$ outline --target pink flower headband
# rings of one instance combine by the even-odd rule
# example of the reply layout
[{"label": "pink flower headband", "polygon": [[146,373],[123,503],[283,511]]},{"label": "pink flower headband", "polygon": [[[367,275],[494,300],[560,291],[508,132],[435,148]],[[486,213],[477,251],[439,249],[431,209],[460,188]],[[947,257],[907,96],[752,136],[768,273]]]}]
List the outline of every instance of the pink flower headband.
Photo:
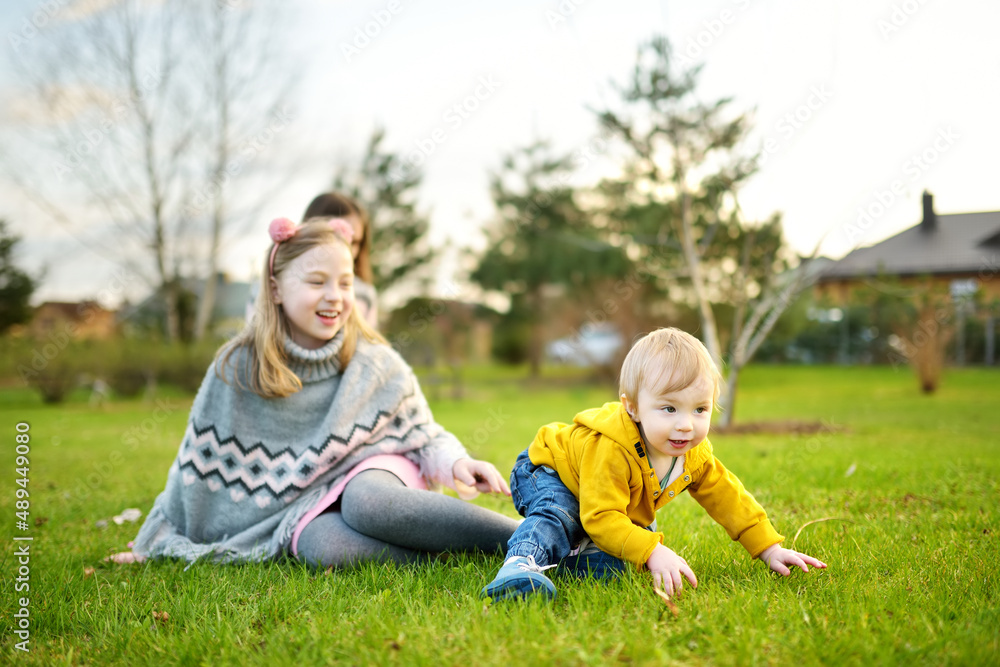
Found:
[{"label": "pink flower headband", "polygon": [[[273,277],[273,264],[277,249],[280,243],[288,240],[294,237],[299,228],[294,222],[287,218],[276,218],[270,223],[268,231],[271,238],[274,243],[269,258],[269,273]],[[326,222],[335,233],[349,244],[351,244],[354,234],[353,226],[346,220],[342,218],[332,218]]]}]

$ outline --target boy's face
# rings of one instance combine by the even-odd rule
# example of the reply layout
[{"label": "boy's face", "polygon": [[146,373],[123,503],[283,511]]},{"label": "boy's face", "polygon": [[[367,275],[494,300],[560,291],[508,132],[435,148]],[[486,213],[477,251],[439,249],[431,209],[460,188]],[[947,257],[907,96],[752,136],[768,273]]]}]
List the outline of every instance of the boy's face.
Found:
[{"label": "boy's face", "polygon": [[701,378],[682,390],[666,393],[659,393],[642,386],[637,398],[637,405],[633,405],[622,395],[623,403],[635,422],[641,425],[647,444],[656,454],[676,457],[682,455],[702,442],[708,435],[713,407],[714,387],[709,380]]}]

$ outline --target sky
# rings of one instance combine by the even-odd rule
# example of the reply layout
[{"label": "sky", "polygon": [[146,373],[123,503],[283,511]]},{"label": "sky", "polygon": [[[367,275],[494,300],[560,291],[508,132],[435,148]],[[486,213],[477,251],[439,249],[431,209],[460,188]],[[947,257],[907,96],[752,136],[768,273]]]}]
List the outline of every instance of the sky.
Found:
[{"label": "sky", "polygon": [[[544,0],[474,3],[445,0],[379,0],[373,1],[289,0],[286,19],[302,91],[289,101],[295,118],[270,149],[297,156],[294,175],[261,207],[258,223],[246,221],[253,232],[226,247],[222,264],[235,279],[248,279],[267,246],[266,225],[275,216],[298,218],[311,198],[328,187],[334,168],[358,159],[375,125],[387,128],[386,146],[420,163],[426,174],[418,201],[431,220],[431,241],[456,247],[483,247],[482,227],[493,215],[487,176],[506,152],[545,138],[562,152],[589,157],[576,179],[582,186],[615,171],[612,153],[601,141],[593,109],[618,108],[614,82],[625,83],[634,65],[638,46],[655,35],[667,35],[681,57],[703,67],[697,94],[704,102],[731,96],[734,111],[751,110],[755,123],[747,148],[764,151],[760,169],[740,192],[741,207],[751,221],[781,212],[786,236],[794,250],[840,258],[856,246],[873,244],[919,222],[923,189],[933,192],[938,213],[999,210],[1000,100],[1000,4],[993,0],[835,0],[804,2],[785,0],[659,1]],[[115,263],[88,250],[73,233],[53,225],[9,184],[0,184],[0,212],[23,237],[21,264],[29,268],[48,267],[46,280],[33,300],[75,300],[91,297],[115,275]],[[8,38],[47,5],[62,10],[71,0],[11,1],[0,8],[0,29]],[[436,291],[447,291],[459,269],[452,249],[441,263]],[[7,61],[0,68],[0,89],[7,100],[20,94]]]}]

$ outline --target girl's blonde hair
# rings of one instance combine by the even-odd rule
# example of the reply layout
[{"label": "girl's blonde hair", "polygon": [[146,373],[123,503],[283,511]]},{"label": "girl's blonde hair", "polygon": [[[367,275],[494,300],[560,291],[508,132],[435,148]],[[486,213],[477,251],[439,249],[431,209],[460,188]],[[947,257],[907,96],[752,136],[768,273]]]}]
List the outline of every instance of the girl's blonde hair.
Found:
[{"label": "girl's blonde hair", "polygon": [[690,334],[675,328],[660,328],[648,334],[635,343],[624,360],[620,374],[619,395],[624,395],[632,405],[636,405],[639,391],[644,386],[654,393],[663,394],[683,390],[701,378],[709,379],[713,386],[713,401],[717,402],[721,386],[721,373],[702,342]]},{"label": "girl's blonde hair", "polygon": [[[275,302],[271,278],[279,275],[297,258],[315,247],[340,244],[346,247],[350,256],[350,243],[333,229],[327,220],[308,221],[297,227],[294,236],[278,244],[273,261],[273,274],[270,266],[271,246],[264,261],[260,290],[252,319],[244,330],[220,349],[216,356],[218,376],[225,381],[229,381],[222,369],[231,362],[232,355],[243,347],[246,351],[244,367],[233,374],[234,385],[267,398],[286,397],[302,389],[302,380],[288,367],[288,357],[284,346],[289,334],[289,328],[280,305]],[[372,343],[387,344],[386,340],[374,330],[353,309],[343,327],[344,341],[338,357],[342,369],[346,367],[355,352],[359,333]]]}]

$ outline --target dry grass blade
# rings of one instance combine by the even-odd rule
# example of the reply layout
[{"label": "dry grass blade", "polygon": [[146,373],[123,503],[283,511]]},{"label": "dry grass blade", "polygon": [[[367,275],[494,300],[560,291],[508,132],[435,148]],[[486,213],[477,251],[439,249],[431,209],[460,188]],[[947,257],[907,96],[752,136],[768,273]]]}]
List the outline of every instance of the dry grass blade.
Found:
[{"label": "dry grass blade", "polygon": [[841,517],[824,517],[816,520],[808,521],[799,528],[792,540],[793,545],[797,540],[802,531],[807,527],[814,524],[828,521],[837,520],[851,523],[855,523],[853,520]]},{"label": "dry grass blade", "polygon": [[669,609],[674,616],[679,616],[679,611],[677,607],[666,593],[658,589],[654,588],[654,592],[662,599]]}]

